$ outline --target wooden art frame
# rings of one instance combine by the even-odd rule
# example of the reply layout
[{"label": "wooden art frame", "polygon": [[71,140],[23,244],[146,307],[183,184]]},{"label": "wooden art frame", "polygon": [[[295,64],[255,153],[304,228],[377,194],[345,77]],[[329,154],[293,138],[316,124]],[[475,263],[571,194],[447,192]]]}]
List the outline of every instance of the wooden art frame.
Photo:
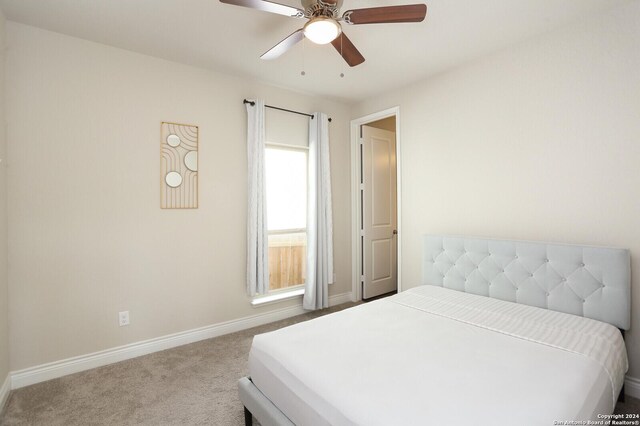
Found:
[{"label": "wooden art frame", "polygon": [[199,126],[169,122],[161,122],[160,162],[161,166],[160,175],[161,209],[193,209],[198,208],[198,144]]}]

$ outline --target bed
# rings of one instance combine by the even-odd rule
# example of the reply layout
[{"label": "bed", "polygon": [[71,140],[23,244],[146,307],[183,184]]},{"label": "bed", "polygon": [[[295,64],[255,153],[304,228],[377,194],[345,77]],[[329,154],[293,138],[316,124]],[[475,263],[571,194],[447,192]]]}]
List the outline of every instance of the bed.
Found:
[{"label": "bed", "polygon": [[330,425],[491,424],[548,425],[563,421],[598,420],[613,412],[628,366],[622,332],[630,326],[630,262],[628,250],[621,249],[437,236],[424,236],[422,285],[386,298],[254,337],[249,359],[250,378],[240,379],[239,392],[248,425],[255,416],[262,425]]}]

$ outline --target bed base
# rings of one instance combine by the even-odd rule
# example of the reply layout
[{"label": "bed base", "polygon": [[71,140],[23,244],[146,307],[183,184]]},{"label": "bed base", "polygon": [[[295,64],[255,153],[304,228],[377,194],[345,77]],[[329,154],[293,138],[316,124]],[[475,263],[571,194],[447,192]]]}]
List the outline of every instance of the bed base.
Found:
[{"label": "bed base", "polygon": [[[623,380],[622,389],[621,387],[620,393],[618,396],[618,400],[616,401],[624,403],[625,401],[625,380]],[[618,330],[621,332],[622,337],[626,344],[625,334],[625,330],[621,329]]]},{"label": "bed base", "polygon": [[239,396],[244,406],[244,410],[245,426],[252,426],[253,416],[259,421],[262,426],[296,426],[255,386],[249,377],[244,377],[238,382]]}]

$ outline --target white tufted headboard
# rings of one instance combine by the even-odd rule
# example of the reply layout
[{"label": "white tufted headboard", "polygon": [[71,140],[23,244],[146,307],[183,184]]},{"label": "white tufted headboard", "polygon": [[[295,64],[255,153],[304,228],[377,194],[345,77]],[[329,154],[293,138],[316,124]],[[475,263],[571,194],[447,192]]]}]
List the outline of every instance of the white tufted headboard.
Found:
[{"label": "white tufted headboard", "polygon": [[626,330],[630,328],[630,255],[628,250],[621,249],[527,242],[426,235],[424,239],[423,260],[423,284],[435,285],[457,290],[596,319]]}]

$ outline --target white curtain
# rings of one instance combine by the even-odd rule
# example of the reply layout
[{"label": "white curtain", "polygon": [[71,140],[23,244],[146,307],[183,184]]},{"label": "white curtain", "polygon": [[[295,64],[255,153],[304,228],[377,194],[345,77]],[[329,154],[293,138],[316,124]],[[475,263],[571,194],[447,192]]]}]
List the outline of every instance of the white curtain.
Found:
[{"label": "white curtain", "polygon": [[269,284],[267,214],[266,199],[265,166],[265,105],[263,100],[255,100],[255,106],[248,102],[246,106],[248,119],[247,124],[248,181],[247,245],[247,292],[251,296],[268,292]]},{"label": "white curtain", "polygon": [[328,126],[328,116],[323,113],[314,113],[309,124],[309,171],[307,237],[307,271],[303,304],[303,308],[309,310],[328,308],[328,285],[333,282],[333,243],[331,183]]}]

